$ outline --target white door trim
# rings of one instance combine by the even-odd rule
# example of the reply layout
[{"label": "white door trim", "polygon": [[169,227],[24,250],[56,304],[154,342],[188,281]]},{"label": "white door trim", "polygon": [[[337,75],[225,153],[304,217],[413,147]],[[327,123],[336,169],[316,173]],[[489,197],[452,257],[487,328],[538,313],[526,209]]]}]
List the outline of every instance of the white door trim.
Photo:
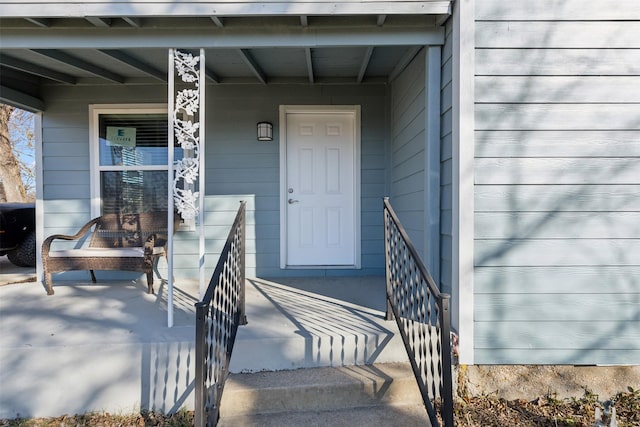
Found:
[{"label": "white door trim", "polygon": [[[361,149],[361,107],[357,105],[281,105],[279,109],[279,140],[280,162],[280,268],[284,269],[289,268],[343,268],[357,269],[361,268]],[[294,113],[351,113],[354,118],[354,158],[353,162],[354,202],[354,236],[355,264],[351,266],[326,266],[290,267],[286,265],[287,255],[287,114]]]}]

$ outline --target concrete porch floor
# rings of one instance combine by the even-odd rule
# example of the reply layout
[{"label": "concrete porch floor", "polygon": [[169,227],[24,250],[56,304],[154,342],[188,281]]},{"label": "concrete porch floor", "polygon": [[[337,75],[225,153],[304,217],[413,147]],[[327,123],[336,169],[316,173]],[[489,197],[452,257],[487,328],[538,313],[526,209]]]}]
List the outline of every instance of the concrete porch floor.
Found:
[{"label": "concrete porch floor", "polygon": [[[198,298],[197,282],[177,281],[174,287],[174,327],[167,328],[167,283],[156,283],[156,295],[146,295],[146,283],[126,281],[93,284],[89,282],[58,282],[54,281],[55,296],[47,296],[40,281],[0,286],[0,418],[52,416],[97,411],[129,413],[145,409],[170,412],[183,408],[192,409],[195,371],[194,341],[195,303]],[[247,307],[248,324],[239,329],[231,363],[231,372],[243,372],[407,361],[406,355],[394,322],[384,321],[384,277],[346,278],[247,279]]]}]

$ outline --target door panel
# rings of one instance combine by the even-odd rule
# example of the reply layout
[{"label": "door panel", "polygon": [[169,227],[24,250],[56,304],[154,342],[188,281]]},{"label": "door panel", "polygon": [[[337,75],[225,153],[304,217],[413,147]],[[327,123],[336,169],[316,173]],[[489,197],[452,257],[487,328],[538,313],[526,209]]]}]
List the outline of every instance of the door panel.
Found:
[{"label": "door panel", "polygon": [[355,122],[353,113],[288,113],[286,117],[287,134],[286,147],[286,225],[287,245],[286,266],[350,266],[356,264],[356,219],[355,183],[354,178],[355,140],[354,134]]}]

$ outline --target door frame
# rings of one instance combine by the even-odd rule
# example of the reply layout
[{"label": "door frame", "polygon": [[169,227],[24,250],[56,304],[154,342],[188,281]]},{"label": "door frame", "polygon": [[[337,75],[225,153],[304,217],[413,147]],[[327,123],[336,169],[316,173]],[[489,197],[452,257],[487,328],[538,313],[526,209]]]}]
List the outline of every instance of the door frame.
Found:
[{"label": "door frame", "polygon": [[[324,268],[341,269],[361,269],[361,133],[360,129],[361,123],[361,105],[280,105],[279,110],[280,190],[280,269],[320,269]],[[352,115],[354,122],[354,132],[353,136],[354,146],[354,152],[352,169],[354,188],[353,198],[354,202],[354,253],[355,265],[323,266],[291,266],[287,265],[287,200],[287,115],[292,113],[343,113]]]}]

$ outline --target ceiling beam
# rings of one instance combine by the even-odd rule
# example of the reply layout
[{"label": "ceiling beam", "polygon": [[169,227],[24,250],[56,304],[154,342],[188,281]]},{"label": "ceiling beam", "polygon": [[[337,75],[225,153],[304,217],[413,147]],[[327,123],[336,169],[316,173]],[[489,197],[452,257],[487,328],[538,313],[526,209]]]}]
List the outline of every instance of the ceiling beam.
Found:
[{"label": "ceiling beam", "polygon": [[51,19],[43,18],[24,18],[28,21],[40,27],[41,27],[45,28],[50,27],[52,21]]},{"label": "ceiling beam", "polygon": [[172,28],[151,28],[139,29],[127,27],[62,29],[50,28],[46,30],[46,36],[33,29],[16,29],[0,28],[3,49],[73,49],[77,48],[100,49],[143,48],[160,48],[165,49],[169,46],[180,46],[184,48],[210,48],[243,49],[265,47],[301,48],[308,47],[354,47],[361,46],[436,45],[444,43],[444,27],[407,26],[329,27],[315,27],[303,28],[299,26],[287,27],[275,26],[257,30],[251,27],[229,28],[219,29],[211,25],[209,29],[193,28],[176,31]]},{"label": "ceiling beam", "polygon": [[252,72],[258,79],[261,83],[265,84],[267,83],[266,76],[253,57],[247,49],[238,49],[238,53],[246,64],[251,70]]},{"label": "ceiling beam", "polygon": [[120,18],[122,19],[128,24],[132,27],[137,28],[141,28],[142,26],[142,21],[140,18],[132,17],[125,17],[127,16]]},{"label": "ceiling beam", "polygon": [[108,56],[143,72],[161,81],[166,82],[168,81],[167,73],[164,72],[120,50],[103,49],[99,51]]},{"label": "ceiling beam", "polygon": [[450,15],[442,14],[444,15],[438,15],[436,18],[435,22],[436,26],[440,26],[444,25],[447,20],[452,16]]},{"label": "ceiling beam", "polygon": [[413,46],[408,48],[408,49],[398,62],[396,66],[391,72],[388,77],[388,82],[392,82],[409,64],[418,53],[423,47],[421,46]]},{"label": "ceiling beam", "polygon": [[314,83],[314,71],[312,59],[311,50],[310,48],[305,48],[305,55],[307,68],[308,78],[310,83]]},{"label": "ceiling beam", "polygon": [[216,75],[213,71],[206,67],[205,68],[205,77],[209,80],[214,83],[219,83],[221,82],[219,76]]},{"label": "ceiling beam", "polygon": [[90,73],[102,78],[118,83],[124,83],[126,79],[122,76],[78,58],[61,51],[57,50],[33,49],[32,51],[44,56],[58,61],[65,64]]},{"label": "ceiling beam", "polygon": [[[354,76],[345,76],[335,77],[329,76],[323,77],[315,76],[314,81],[315,85],[354,86]],[[285,84],[294,85],[309,85],[308,77],[302,76],[292,77],[294,76],[281,77],[271,76],[268,81],[268,85],[281,85]],[[253,76],[247,77],[236,77],[228,76],[223,79],[221,85],[254,84],[256,84],[256,80]],[[379,76],[381,77],[368,77],[366,84],[374,84],[385,85],[387,82],[385,77]]]},{"label": "ceiling beam", "polygon": [[364,56],[357,79],[357,82],[360,83],[362,82],[371,58],[374,48],[375,47],[371,46],[367,48],[367,49]]},{"label": "ceiling beam", "polygon": [[93,17],[85,17],[86,20],[96,27],[103,27],[107,28],[111,26],[111,23],[113,21],[109,18]]},{"label": "ceiling beam", "polygon": [[35,75],[55,81],[74,85],[77,81],[76,78],[70,75],[43,67],[8,55],[2,54],[0,57],[0,64],[13,69]]},{"label": "ceiling beam", "polygon": [[223,28],[224,26],[223,18],[222,18],[215,16],[210,16],[211,19],[218,28]]},{"label": "ceiling beam", "polygon": [[2,85],[0,85],[0,103],[8,104],[18,108],[33,112],[43,111],[45,107],[44,101],[43,100],[19,91]]}]

